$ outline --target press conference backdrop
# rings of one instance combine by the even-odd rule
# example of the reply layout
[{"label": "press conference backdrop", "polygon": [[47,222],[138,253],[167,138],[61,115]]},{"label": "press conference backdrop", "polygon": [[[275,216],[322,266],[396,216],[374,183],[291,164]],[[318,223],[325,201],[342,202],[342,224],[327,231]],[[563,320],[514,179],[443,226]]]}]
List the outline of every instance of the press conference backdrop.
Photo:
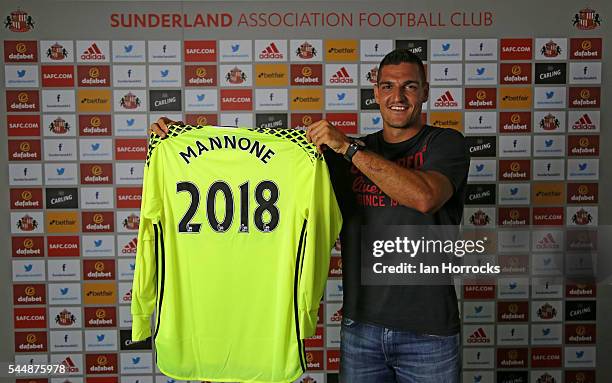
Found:
[{"label": "press conference backdrop", "polygon": [[[0,7],[3,23],[2,139],[1,154],[8,162],[1,170],[4,204],[1,234],[4,245],[0,270],[2,304],[0,360],[22,364],[63,364],[71,370],[71,377],[48,377],[35,382],[169,382],[156,368],[151,345],[131,345],[129,313],[147,126],[161,115],[195,124],[301,128],[324,117],[350,135],[368,134],[383,128],[372,89],[380,59],[396,46],[410,49],[426,62],[431,91],[423,116],[429,124],[460,130],[467,136],[472,158],[463,225],[499,231],[496,256],[508,273],[489,289],[457,286],[462,316],[462,378],[465,383],[512,382],[608,382],[612,376],[608,359],[612,349],[610,288],[602,284],[575,284],[566,271],[583,267],[586,260],[563,253],[587,244],[589,237],[564,231],[577,228],[592,230],[611,222],[606,193],[610,193],[610,137],[606,124],[612,119],[610,108],[605,108],[611,16],[610,2],[539,2],[518,0],[510,2],[471,1],[462,6],[453,1],[343,2],[132,2],[4,1]],[[335,248],[316,337],[307,341],[308,372],[298,382],[337,382],[339,362],[339,339],[342,299],[341,260]],[[512,276],[515,270],[529,270],[530,278]],[[508,225],[515,227],[514,238],[502,234]]]}]

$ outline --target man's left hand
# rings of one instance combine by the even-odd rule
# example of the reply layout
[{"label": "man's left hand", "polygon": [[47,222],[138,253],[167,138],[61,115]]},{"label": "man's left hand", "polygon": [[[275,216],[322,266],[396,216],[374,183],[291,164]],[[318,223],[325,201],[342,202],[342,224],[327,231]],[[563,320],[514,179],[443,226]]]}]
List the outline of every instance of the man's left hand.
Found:
[{"label": "man's left hand", "polygon": [[317,146],[317,149],[321,154],[325,146],[342,155],[346,152],[351,142],[349,138],[341,131],[326,120],[320,120],[308,126],[306,135],[307,139]]}]

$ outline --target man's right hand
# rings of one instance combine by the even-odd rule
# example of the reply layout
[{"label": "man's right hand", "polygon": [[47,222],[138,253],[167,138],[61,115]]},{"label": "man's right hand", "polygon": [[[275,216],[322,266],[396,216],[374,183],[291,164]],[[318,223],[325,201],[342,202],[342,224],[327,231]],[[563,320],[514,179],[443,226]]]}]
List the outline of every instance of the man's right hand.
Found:
[{"label": "man's right hand", "polygon": [[177,124],[183,124],[183,121],[175,121],[171,120],[166,117],[160,117],[156,122],[150,125],[147,131],[147,135],[154,133],[158,135],[162,138],[166,137],[168,130],[169,132],[168,125]]}]

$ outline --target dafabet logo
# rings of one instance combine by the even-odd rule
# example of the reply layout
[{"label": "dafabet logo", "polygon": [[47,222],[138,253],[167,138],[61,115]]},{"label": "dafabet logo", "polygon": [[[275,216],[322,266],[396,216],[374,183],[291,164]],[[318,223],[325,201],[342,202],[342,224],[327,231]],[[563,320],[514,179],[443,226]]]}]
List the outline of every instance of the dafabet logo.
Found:
[{"label": "dafabet logo", "polygon": [[496,109],[496,88],[465,88],[465,109]]},{"label": "dafabet logo", "polygon": [[531,112],[500,112],[499,127],[500,133],[529,133],[532,131]]},{"label": "dafabet logo", "polygon": [[114,216],[113,212],[82,212],[82,232],[114,232]]},{"label": "dafabet logo", "polygon": [[323,69],[321,64],[291,64],[291,86],[321,86],[323,82]]},{"label": "dafabet logo", "polygon": [[598,87],[571,87],[569,90],[569,99],[570,107],[575,108],[600,108],[601,89]]},{"label": "dafabet logo", "polygon": [[217,65],[185,65],[185,86],[190,87],[200,87],[217,86]]},{"label": "dafabet logo", "polygon": [[602,38],[571,38],[570,41],[570,58],[576,60],[588,60],[601,59],[602,43]]},{"label": "dafabet logo", "polygon": [[80,65],[77,69],[77,73],[78,83],[80,87],[110,87],[110,66],[106,65],[98,65],[92,66],[84,65]]},{"label": "dafabet logo", "polygon": [[7,112],[36,112],[40,111],[39,91],[21,91],[7,90],[6,93]]},{"label": "dafabet logo", "polygon": [[322,119],[323,117],[321,113],[291,113],[291,128],[303,130],[313,123]]},{"label": "dafabet logo", "polygon": [[26,41],[4,40],[4,54],[5,62],[9,63],[30,62],[37,62],[38,60],[37,41]]},{"label": "dafabet logo", "polygon": [[531,72],[531,63],[501,63],[500,66],[501,73],[500,76],[500,84],[531,84],[532,75]]}]

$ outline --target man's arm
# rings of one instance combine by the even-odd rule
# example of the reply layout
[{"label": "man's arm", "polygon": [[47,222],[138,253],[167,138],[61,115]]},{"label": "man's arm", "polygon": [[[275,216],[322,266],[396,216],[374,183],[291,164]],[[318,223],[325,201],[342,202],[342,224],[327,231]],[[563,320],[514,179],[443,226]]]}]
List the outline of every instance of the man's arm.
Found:
[{"label": "man's arm", "polygon": [[[403,205],[417,210],[425,214],[431,214],[440,209],[452,196],[454,190],[449,178],[437,171],[424,171],[404,168],[372,152],[365,150],[360,150],[352,158],[353,164],[391,198]],[[349,137],[325,120],[321,120],[308,127],[307,137],[315,144],[321,152],[323,144],[339,154],[344,154],[350,143]]]},{"label": "man's arm", "polygon": [[453,193],[453,186],[447,177],[436,171],[424,171],[405,168],[366,149],[358,151],[353,157],[352,161],[355,166],[385,193],[400,204],[415,209],[420,212],[426,214],[436,213],[451,197]]}]

